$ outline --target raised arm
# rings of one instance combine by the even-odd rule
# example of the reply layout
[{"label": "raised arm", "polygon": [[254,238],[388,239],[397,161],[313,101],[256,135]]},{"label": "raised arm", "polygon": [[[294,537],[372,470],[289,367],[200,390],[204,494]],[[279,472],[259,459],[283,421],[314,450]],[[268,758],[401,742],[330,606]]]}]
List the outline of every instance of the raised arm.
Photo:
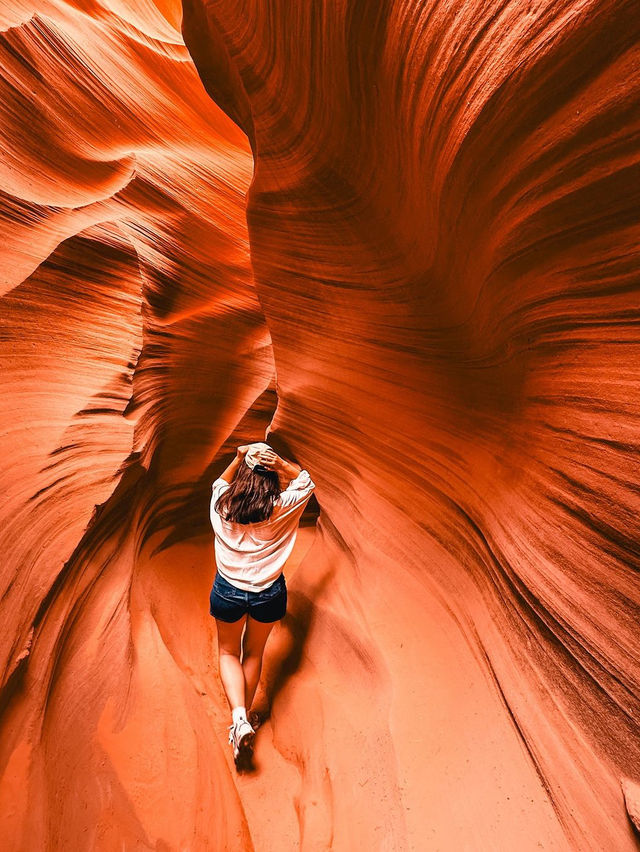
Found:
[{"label": "raised arm", "polygon": [[298,464],[282,459],[283,464],[282,468],[277,471],[280,479],[281,488],[286,488],[289,483],[298,476],[302,469]]},{"label": "raised arm", "polygon": [[272,451],[266,451],[259,461],[264,466],[278,472],[281,486],[281,493],[277,502],[286,510],[301,511],[315,489],[315,485],[306,469],[301,468],[298,464],[282,458]]},{"label": "raised arm", "polygon": [[219,478],[223,479],[228,483],[232,482],[240,464],[243,461],[247,451],[249,449],[248,445],[238,446],[236,453],[236,456],[223,472],[221,473]]},{"label": "raised arm", "polygon": [[290,482],[298,476],[302,469],[299,465],[281,457],[271,450],[261,453],[260,458],[260,464],[269,469],[277,472],[279,476],[281,485],[284,488]]}]

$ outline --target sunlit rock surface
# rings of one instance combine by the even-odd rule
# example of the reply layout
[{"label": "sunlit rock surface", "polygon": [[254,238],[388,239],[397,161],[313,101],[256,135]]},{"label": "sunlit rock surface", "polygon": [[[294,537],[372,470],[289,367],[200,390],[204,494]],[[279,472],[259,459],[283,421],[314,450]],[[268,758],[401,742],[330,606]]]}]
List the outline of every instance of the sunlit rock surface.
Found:
[{"label": "sunlit rock surface", "polygon": [[[633,2],[327,2],[184,0],[184,20],[175,2],[10,2],[0,10],[2,253],[2,570],[1,815],[7,849],[322,850],[637,850],[640,749],[638,294],[640,20]],[[310,511],[288,570],[291,612],[270,640],[260,705],[271,712],[257,739],[255,774],[236,776],[226,741],[227,712],[217,670],[208,594],[215,566],[207,518],[209,486],[239,442],[262,437],[270,426],[269,440],[312,471],[321,512],[316,528]]]}]

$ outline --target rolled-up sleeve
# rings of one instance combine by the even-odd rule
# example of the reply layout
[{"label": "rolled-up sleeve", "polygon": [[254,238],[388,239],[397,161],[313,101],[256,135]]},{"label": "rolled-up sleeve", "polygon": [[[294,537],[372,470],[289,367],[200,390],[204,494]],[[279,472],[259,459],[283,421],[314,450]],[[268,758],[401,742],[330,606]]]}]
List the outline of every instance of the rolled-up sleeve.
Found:
[{"label": "rolled-up sleeve", "polygon": [[283,507],[289,507],[297,505],[303,502],[309,498],[315,488],[315,485],[306,469],[302,469],[295,479],[291,481],[286,489],[282,491],[278,499],[280,503]]},{"label": "rolled-up sleeve", "polygon": [[215,506],[217,501],[224,491],[230,487],[230,484],[223,479],[218,477],[212,484],[211,509],[212,512],[215,511]]}]

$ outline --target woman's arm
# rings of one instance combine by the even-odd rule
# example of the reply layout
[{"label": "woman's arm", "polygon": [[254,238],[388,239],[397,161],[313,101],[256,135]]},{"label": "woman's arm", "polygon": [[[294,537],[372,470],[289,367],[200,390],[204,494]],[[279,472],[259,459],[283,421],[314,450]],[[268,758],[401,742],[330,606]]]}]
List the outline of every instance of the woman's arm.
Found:
[{"label": "woman's arm", "polygon": [[236,456],[219,477],[228,483],[232,482],[235,475],[241,462],[243,462],[245,455],[249,448],[249,445],[244,445],[237,448]]},{"label": "woman's arm", "polygon": [[283,458],[281,468],[278,469],[278,474],[281,481],[286,485],[287,484],[298,476],[302,469],[299,465],[284,459]]},{"label": "woman's arm", "polygon": [[260,456],[260,463],[265,467],[278,473],[280,480],[282,486],[286,487],[287,484],[298,476],[302,469],[299,465],[282,458],[272,451],[264,451]]},{"label": "woman's arm", "polygon": [[292,481],[289,481],[289,475],[287,475],[284,489],[281,492],[278,499],[279,504],[286,510],[290,508],[303,508],[315,488],[315,484],[311,479],[309,473],[306,469],[302,469],[294,478]]}]

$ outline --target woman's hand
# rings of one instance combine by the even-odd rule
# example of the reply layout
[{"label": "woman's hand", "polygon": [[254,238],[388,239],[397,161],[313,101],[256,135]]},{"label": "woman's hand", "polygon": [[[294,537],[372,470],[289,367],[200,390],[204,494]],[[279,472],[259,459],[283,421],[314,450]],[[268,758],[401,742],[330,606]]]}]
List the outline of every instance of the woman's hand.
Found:
[{"label": "woman's hand", "polygon": [[250,445],[244,445],[237,447],[236,453],[236,457],[240,459],[244,459],[248,450]]},{"label": "woman's hand", "polygon": [[264,467],[277,472],[283,469],[284,460],[273,451],[269,450],[263,450],[259,456],[259,463],[264,466]]},{"label": "woman's hand", "polygon": [[270,470],[277,472],[281,481],[286,483],[294,479],[302,471],[300,466],[282,458],[272,451],[263,451],[260,455],[260,464]]}]

